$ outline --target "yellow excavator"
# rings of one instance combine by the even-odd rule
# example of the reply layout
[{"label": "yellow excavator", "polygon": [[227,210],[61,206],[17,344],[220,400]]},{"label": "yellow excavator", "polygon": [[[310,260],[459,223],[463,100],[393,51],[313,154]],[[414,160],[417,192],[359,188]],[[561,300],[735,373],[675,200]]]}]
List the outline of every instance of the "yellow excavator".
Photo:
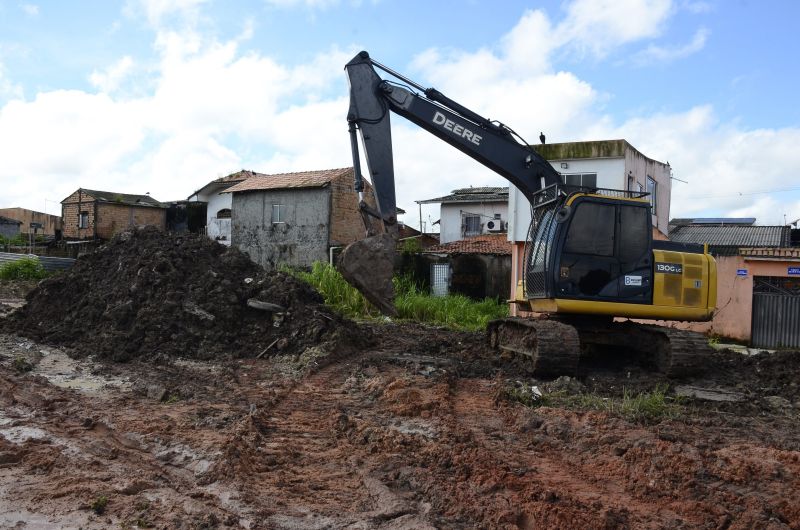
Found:
[{"label": "yellow excavator", "polygon": [[[506,124],[484,118],[432,88],[426,88],[370,58],[368,52],[360,52],[345,67],[350,84],[350,105],[348,117],[356,187],[368,237],[345,248],[337,265],[345,278],[386,314],[395,315],[391,277],[396,243],[396,203],[390,122],[390,113],[397,113],[509,180],[529,201],[532,219],[526,244],[523,275],[512,301],[520,311],[533,315],[526,318],[512,317],[491,322],[488,331],[490,344],[498,350],[528,357],[531,370],[539,376],[575,375],[582,353],[600,348],[644,352],[658,369],[675,378],[699,371],[710,349],[704,335],[667,327],[624,321],[620,318],[686,322],[711,320],[716,302],[716,262],[704,247],[653,240],[650,204],[646,192],[567,186],[557,171]],[[374,190],[374,207],[365,199],[357,131],[361,136]],[[383,71],[396,80],[382,79],[375,69]]]}]

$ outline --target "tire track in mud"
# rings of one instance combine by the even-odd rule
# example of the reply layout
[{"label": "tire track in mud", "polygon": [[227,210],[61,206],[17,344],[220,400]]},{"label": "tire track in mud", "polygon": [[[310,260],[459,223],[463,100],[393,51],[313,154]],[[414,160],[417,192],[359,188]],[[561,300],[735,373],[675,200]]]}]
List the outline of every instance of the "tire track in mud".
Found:
[{"label": "tire track in mud", "polygon": [[[560,453],[533,448],[529,435],[519,434],[494,401],[493,381],[472,379],[458,381],[452,397],[453,420],[471,433],[471,442],[480,453],[476,460],[483,462],[487,473],[497,472],[518,476],[530,485],[527,489],[535,491],[536,501],[523,506],[514,524],[522,528],[537,528],[544,524],[567,527],[572,524],[588,524],[594,527],[611,527],[631,524],[638,527],[679,527],[684,517],[661,506],[635,498],[611,476],[597,476],[595,470],[579,461],[579,457],[571,458],[568,449]],[[500,489],[495,493],[502,497],[506,494],[516,497],[516,492]],[[568,501],[565,510],[563,501]]]},{"label": "tire track in mud", "polygon": [[[373,353],[329,364],[286,389],[263,409],[256,404],[253,412],[240,423],[238,432],[228,440],[226,454],[209,474],[210,478],[224,482],[241,493],[241,499],[250,507],[254,527],[279,528],[343,528],[352,526],[378,528],[388,524],[392,529],[431,528],[417,513],[419,509],[394,493],[372,469],[372,458],[364,448],[351,443],[340,431],[345,428],[351,414],[366,418],[371,407],[369,400],[351,380],[364,357],[374,357]],[[259,395],[251,393],[247,398],[256,402]]]}]

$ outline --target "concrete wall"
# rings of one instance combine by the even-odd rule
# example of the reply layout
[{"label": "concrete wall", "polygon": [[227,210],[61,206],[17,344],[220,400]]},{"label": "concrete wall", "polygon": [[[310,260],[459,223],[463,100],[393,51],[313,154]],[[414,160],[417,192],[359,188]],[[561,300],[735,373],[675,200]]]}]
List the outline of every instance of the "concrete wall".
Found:
[{"label": "concrete wall", "polygon": [[[655,209],[652,219],[653,227],[664,234],[668,235],[668,228],[671,192],[670,168],[665,164],[650,159],[633,149],[626,149],[624,176],[633,177],[633,185],[630,185],[631,180],[624,177],[620,189],[629,189],[636,192],[640,183],[645,192],[647,190],[647,175],[657,182]],[[625,181],[629,183],[627,188]]]},{"label": "concrete wall", "polygon": [[[549,162],[560,174],[597,173],[597,187],[615,189],[624,189],[626,182],[626,160],[622,157],[609,158],[554,160]],[[526,241],[531,218],[530,211],[530,204],[516,187],[511,185],[509,191],[509,241]],[[568,168],[560,168],[562,162],[568,164]]]},{"label": "concrete wall", "polygon": [[463,202],[465,203],[442,203],[440,211],[440,244],[461,240],[465,237],[462,231],[462,214],[467,213],[481,215],[482,233],[489,233],[486,229],[486,222],[494,218],[495,213],[500,213],[502,222],[508,221],[509,209],[508,203],[501,202],[473,203]]},{"label": "concrete wall", "polygon": [[30,228],[30,223],[37,223],[41,224],[43,228],[36,231],[37,234],[52,235],[56,235],[56,231],[62,231],[62,220],[60,216],[45,213],[17,207],[13,208],[4,208],[0,209],[0,215],[23,222],[20,226],[20,232],[26,234],[32,231]]},{"label": "concrete wall", "polygon": [[[232,201],[232,244],[249,254],[252,260],[269,270],[280,264],[295,266],[309,266],[315,261],[323,261],[328,259],[330,209],[331,201],[330,188],[268,190],[234,193]],[[285,223],[272,223],[272,208],[274,204],[285,205]]]},{"label": "concrete wall", "polygon": [[[597,186],[603,188],[638,191],[640,183],[643,190],[647,192],[647,176],[651,177],[657,182],[656,211],[652,218],[653,227],[661,234],[654,233],[654,239],[667,239],[671,193],[670,166],[650,159],[625,144],[624,156],[607,158],[565,159],[550,160],[551,165],[561,174],[597,173]],[[509,241],[524,241],[527,237],[527,233],[531,219],[529,203],[517,188],[512,185],[509,191]],[[561,168],[562,163],[567,164],[568,168]]]},{"label": "concrete wall", "polygon": [[20,225],[16,223],[8,222],[0,218],[0,236],[10,239],[16,237],[20,232]]}]

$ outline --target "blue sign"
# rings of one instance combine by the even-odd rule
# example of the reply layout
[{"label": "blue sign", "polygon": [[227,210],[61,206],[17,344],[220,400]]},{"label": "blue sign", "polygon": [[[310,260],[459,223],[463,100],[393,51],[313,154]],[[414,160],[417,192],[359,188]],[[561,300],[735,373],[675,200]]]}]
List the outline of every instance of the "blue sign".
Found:
[{"label": "blue sign", "polygon": [[748,272],[748,270],[746,269],[737,269],[737,276],[747,276]]},{"label": "blue sign", "polygon": [[788,267],[788,275],[800,275],[800,267]]}]

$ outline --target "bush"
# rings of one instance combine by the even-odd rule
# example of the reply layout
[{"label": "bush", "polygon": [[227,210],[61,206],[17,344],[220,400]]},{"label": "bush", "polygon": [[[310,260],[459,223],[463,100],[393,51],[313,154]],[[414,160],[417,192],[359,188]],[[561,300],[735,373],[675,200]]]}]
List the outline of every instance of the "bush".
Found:
[{"label": "bush", "polygon": [[[395,302],[400,318],[436,324],[456,329],[467,330],[482,330],[490,320],[508,316],[508,306],[492,299],[477,302],[461,295],[450,295],[443,297],[434,297],[421,290],[410,276],[394,277]],[[335,268],[326,263],[316,262],[310,272],[306,272],[285,268],[283,270],[311,284],[324,298],[326,303],[339,312],[352,318],[376,318],[380,316],[380,312],[364,298],[360,292],[348,283]]]},{"label": "bush", "polygon": [[0,267],[0,279],[9,280],[36,280],[44,278],[48,275],[38,258],[34,257],[24,257],[15,261],[6,263]]}]

